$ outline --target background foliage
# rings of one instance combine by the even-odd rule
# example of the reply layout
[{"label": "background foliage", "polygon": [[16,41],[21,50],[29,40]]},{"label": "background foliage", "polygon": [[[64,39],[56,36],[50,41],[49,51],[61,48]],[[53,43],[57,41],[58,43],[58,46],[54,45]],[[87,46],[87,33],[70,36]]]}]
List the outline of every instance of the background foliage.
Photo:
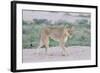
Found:
[{"label": "background foliage", "polygon": [[[70,23],[66,21],[60,21],[53,23],[55,24],[50,23],[52,22],[45,19],[40,19],[42,20],[38,19],[34,19],[34,22],[31,22],[23,20],[22,23],[23,27],[22,25],[22,32],[23,30],[22,35],[23,33],[22,38],[22,45],[23,43],[22,47],[24,48],[28,48],[37,47],[39,44],[40,36],[40,32],[42,28],[43,27],[48,25],[49,26],[53,26],[51,27],[56,26],[66,26],[66,27],[71,25],[72,26],[76,29],[75,30],[71,39],[70,37],[67,43],[66,41],[66,47],[67,45],[70,46],[90,46],[91,39],[90,41],[91,37],[91,35],[90,28],[91,30],[90,25],[90,23],[85,19],[78,20],[76,23]],[[50,38],[50,42],[49,45],[52,46],[57,46],[59,43],[51,39]]]}]

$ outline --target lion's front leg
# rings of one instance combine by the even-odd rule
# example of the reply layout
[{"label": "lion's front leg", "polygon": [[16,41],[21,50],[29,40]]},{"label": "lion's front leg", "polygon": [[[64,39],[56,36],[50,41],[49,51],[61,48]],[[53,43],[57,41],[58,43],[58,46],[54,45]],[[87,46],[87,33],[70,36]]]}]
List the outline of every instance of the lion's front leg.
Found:
[{"label": "lion's front leg", "polygon": [[65,46],[65,42],[61,41],[63,42],[60,42],[60,46],[62,49],[62,54],[63,56],[68,55],[68,53],[66,49],[67,49]]},{"label": "lion's front leg", "polygon": [[46,36],[44,42],[45,50],[45,54],[48,55],[48,51],[49,45],[49,38],[50,37]]}]

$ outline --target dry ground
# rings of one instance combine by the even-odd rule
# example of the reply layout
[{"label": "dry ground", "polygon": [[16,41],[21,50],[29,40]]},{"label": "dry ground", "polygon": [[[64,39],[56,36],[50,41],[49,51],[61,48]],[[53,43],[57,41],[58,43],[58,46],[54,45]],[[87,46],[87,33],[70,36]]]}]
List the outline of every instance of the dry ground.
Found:
[{"label": "dry ground", "polygon": [[44,48],[40,48],[39,50],[40,54],[36,54],[36,49],[31,48],[33,49],[23,49],[23,63],[39,62],[52,61],[63,61],[67,60],[65,61],[78,60],[86,60],[91,59],[91,48],[87,46],[70,46],[72,47],[68,47],[67,50],[69,54],[70,55],[62,56],[62,49],[58,47],[52,47],[48,49],[48,55],[45,54],[45,49]]}]

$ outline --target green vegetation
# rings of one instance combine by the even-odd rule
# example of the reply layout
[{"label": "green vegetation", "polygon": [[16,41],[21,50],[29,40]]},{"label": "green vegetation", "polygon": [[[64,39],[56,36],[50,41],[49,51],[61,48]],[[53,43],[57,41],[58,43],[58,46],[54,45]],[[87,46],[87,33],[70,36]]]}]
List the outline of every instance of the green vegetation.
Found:
[{"label": "green vegetation", "polygon": [[[67,46],[90,46],[91,39],[90,41],[91,37],[91,32],[90,31],[91,27],[90,29],[90,23],[88,24],[86,20],[81,20],[77,22],[77,24],[72,23],[74,24],[72,24],[67,22],[63,22],[62,24],[62,22],[56,23],[55,27],[56,26],[60,25],[63,26],[68,26],[68,24],[71,24],[75,29],[74,33],[73,34],[72,38],[69,38],[68,42],[65,43],[69,45]],[[43,23],[42,25],[43,22],[48,23],[46,20],[40,20],[42,21],[35,20],[36,23],[31,23],[30,21],[30,23],[26,21],[23,20],[22,33],[22,45],[23,43],[22,47],[24,48],[28,48],[37,47],[39,44],[40,36],[40,32],[42,28],[44,25]],[[50,42],[49,45],[52,46],[57,46],[59,43],[51,39],[50,38]]]}]

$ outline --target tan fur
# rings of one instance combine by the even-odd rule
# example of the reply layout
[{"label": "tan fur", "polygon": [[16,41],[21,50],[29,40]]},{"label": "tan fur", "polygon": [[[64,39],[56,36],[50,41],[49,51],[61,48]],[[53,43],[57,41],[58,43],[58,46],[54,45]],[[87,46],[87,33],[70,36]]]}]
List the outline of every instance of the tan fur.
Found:
[{"label": "tan fur", "polygon": [[72,34],[72,26],[71,28],[57,27],[46,27],[42,29],[40,37],[40,44],[39,48],[44,46],[46,50],[47,53],[47,48],[49,48],[49,38],[50,38],[54,40],[59,42],[59,46],[63,49],[63,55],[65,55],[65,51],[66,51],[65,47],[65,43],[68,39],[68,36],[69,38]]}]

